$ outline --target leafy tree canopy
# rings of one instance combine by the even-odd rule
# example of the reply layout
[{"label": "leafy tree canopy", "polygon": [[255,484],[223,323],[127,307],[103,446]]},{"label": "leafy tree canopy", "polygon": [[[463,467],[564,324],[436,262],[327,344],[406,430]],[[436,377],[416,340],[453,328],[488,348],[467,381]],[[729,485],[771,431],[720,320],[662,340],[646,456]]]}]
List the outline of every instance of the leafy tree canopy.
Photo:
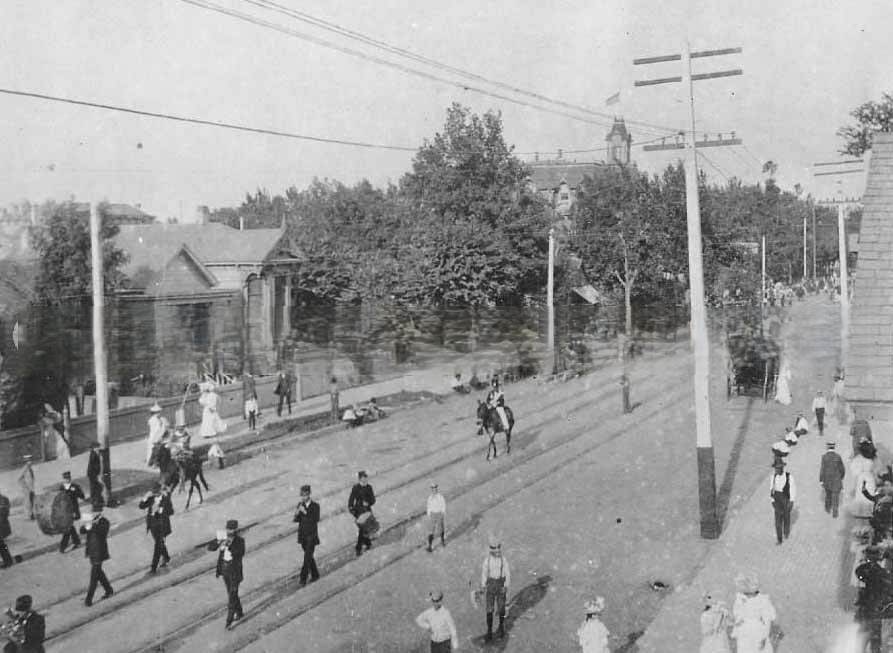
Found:
[{"label": "leafy tree canopy", "polygon": [[870,101],[860,105],[849,113],[856,120],[856,124],[842,127],[836,133],[843,139],[845,144],[844,148],[840,150],[841,154],[850,155],[858,157],[871,148],[872,136],[875,132],[888,132],[893,131],[893,95],[883,92],[881,102]]}]

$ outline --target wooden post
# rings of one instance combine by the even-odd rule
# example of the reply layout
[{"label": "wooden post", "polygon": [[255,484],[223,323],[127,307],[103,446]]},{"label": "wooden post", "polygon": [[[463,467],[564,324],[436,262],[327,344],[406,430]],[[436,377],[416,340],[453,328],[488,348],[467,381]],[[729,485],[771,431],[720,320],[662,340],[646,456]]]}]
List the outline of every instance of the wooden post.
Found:
[{"label": "wooden post", "polygon": [[92,319],[92,331],[94,362],[94,373],[96,384],[96,435],[101,455],[105,505],[112,505],[112,496],[110,460],[110,449],[108,437],[109,419],[108,391],[104,334],[104,290],[102,245],[100,237],[100,217],[98,204],[94,202],[90,205],[91,276],[93,302]]}]

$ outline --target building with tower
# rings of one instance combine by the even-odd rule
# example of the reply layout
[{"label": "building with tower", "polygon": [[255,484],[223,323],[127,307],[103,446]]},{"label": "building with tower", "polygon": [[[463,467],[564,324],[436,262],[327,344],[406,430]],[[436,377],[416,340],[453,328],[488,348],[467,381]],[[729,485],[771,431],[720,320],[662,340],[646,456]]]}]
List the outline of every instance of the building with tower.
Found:
[{"label": "building with tower", "polygon": [[606,137],[607,149],[605,160],[609,165],[628,165],[630,162],[630,151],[632,138],[627,129],[623,118],[615,118],[613,126]]}]

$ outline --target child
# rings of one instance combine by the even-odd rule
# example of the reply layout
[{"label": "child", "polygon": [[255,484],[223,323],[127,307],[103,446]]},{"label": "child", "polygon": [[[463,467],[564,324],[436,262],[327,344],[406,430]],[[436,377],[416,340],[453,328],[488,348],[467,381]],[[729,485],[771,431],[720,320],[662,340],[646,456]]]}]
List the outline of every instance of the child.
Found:
[{"label": "child", "polygon": [[245,411],[247,415],[250,430],[252,431],[256,430],[256,422],[258,407],[257,396],[254,392],[245,402]]}]

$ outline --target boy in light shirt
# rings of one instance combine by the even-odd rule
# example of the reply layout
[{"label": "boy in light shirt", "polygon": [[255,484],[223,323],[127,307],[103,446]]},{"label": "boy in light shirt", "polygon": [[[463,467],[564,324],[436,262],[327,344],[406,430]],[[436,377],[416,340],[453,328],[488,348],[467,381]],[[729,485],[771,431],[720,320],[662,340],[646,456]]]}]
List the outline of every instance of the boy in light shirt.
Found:
[{"label": "boy in light shirt", "polygon": [[427,551],[432,553],[433,549],[433,541],[437,530],[439,527],[442,546],[445,546],[445,526],[444,522],[445,512],[445,500],[442,494],[439,492],[437,483],[431,483],[431,493],[427,500],[427,516],[429,524],[428,544]]},{"label": "boy in light shirt", "polygon": [[416,622],[419,627],[430,632],[430,653],[449,653],[458,650],[458,638],[456,628],[450,612],[443,605],[443,594],[440,590],[428,594],[433,605],[416,617]]}]

